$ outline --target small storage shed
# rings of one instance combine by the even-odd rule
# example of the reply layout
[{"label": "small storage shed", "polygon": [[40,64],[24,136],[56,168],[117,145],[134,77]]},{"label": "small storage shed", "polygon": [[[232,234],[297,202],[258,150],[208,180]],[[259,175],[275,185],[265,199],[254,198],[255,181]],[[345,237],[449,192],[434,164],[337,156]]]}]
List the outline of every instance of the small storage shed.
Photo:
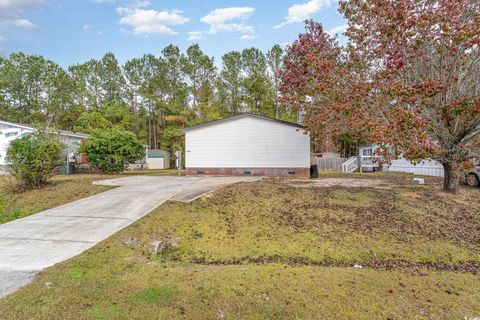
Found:
[{"label": "small storage shed", "polygon": [[170,166],[170,160],[169,153],[165,151],[161,150],[148,150],[147,153],[146,162],[148,166],[148,169],[168,169]]},{"label": "small storage shed", "polygon": [[185,133],[185,144],[186,170],[188,175],[247,175],[308,177],[310,166],[310,138],[301,125],[253,114],[241,114],[184,129]]}]

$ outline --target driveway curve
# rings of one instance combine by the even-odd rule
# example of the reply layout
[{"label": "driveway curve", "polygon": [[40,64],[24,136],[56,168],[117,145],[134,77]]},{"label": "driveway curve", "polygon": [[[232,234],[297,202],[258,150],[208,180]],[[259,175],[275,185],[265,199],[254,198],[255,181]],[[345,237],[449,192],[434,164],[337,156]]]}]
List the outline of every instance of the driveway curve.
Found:
[{"label": "driveway curve", "polygon": [[79,254],[144,216],[166,201],[176,196],[182,201],[187,195],[205,193],[227,184],[257,179],[246,177],[177,177],[134,176],[123,178],[99,181],[94,183],[120,187],[102,193],[20,219],[0,225],[0,297],[29,282],[38,271],[70,258]]}]

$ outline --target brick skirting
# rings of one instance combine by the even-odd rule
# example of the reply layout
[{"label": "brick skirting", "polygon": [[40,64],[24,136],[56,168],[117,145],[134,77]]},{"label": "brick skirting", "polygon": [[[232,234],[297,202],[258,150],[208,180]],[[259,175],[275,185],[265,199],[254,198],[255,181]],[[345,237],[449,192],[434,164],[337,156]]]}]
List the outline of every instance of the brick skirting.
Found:
[{"label": "brick skirting", "polygon": [[292,177],[309,178],[310,174],[309,168],[186,168],[187,175],[218,175],[235,176],[254,175],[258,176],[281,177]]}]

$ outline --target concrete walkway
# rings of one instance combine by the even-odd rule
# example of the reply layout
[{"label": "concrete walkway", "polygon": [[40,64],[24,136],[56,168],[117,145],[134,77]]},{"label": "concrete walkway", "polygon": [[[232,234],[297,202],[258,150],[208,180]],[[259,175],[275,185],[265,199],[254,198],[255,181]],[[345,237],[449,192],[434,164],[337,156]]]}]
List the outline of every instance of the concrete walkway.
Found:
[{"label": "concrete walkway", "polygon": [[77,255],[84,251],[147,214],[164,202],[175,196],[181,201],[189,201],[204,193],[211,191],[221,186],[242,181],[252,181],[258,179],[249,177],[177,177],[133,176],[116,179],[99,181],[95,184],[118,186],[118,188],[55,208],[47,210],[31,216],[0,225],[0,297],[31,281],[36,272]]}]

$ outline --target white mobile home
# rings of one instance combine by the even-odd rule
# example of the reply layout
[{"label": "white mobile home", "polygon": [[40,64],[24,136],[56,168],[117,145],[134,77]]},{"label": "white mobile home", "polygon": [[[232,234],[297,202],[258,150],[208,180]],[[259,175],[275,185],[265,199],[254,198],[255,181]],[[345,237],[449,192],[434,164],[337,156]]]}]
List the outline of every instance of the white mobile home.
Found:
[{"label": "white mobile home", "polygon": [[[418,163],[414,163],[401,157],[400,158],[392,160],[390,164],[382,166],[382,170],[388,172],[404,172],[419,175],[443,177],[444,173],[442,164],[434,160],[430,159],[424,160]],[[364,171],[370,171],[379,170],[379,165],[374,160],[375,151],[378,147],[378,145],[373,144],[371,145],[362,146],[358,148],[358,156],[350,158],[342,164],[342,172],[351,172],[359,170]]]},{"label": "white mobile home", "polygon": [[[4,121],[0,120],[0,165],[6,165],[5,159],[6,155],[10,142],[26,134],[34,132],[36,129],[30,126],[11,122]],[[68,153],[76,153],[80,145],[81,141],[88,139],[88,135],[83,133],[77,133],[65,131],[59,131],[54,131],[59,135],[62,142],[66,144]]]},{"label": "white mobile home", "polygon": [[301,125],[252,114],[242,114],[184,129],[185,133],[185,153],[187,175],[252,175],[275,176],[293,176],[308,177],[310,166],[310,138]]}]

